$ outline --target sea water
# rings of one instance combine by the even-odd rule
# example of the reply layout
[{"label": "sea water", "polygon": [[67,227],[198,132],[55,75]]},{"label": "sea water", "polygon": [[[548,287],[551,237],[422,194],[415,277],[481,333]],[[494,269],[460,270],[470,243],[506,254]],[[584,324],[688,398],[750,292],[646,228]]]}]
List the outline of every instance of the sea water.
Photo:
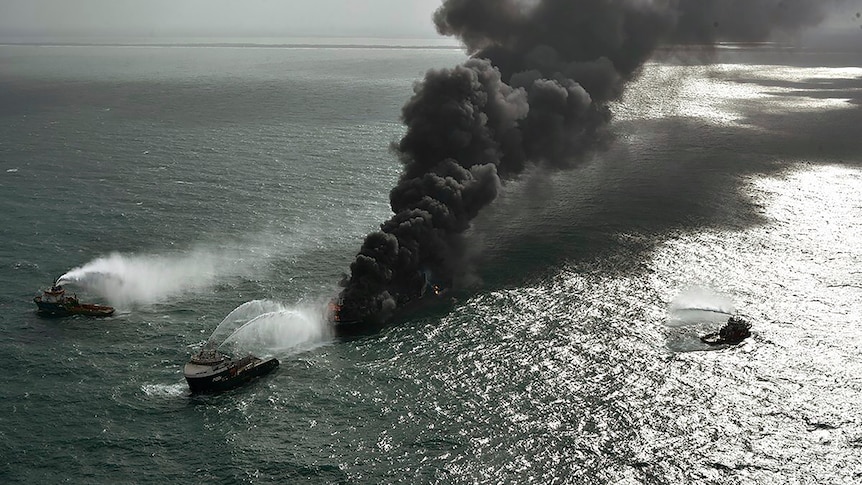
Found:
[{"label": "sea water", "polygon": [[[374,336],[336,340],[321,313],[366,234],[389,216],[388,193],[400,171],[389,147],[403,132],[398,111],[428,68],[452,67],[466,58],[460,49],[362,47],[0,46],[0,424],[0,480],[4,483],[294,483],[851,483],[862,479],[862,421],[860,367],[860,169],[859,110],[862,69],[857,55],[747,48],[695,60],[670,58],[649,64],[615,107],[612,146],[570,172],[550,173],[538,169],[507,183],[499,200],[481,215],[470,232],[476,268],[475,285],[453,291],[454,301],[398,320]],[[282,364],[274,373],[239,389],[215,396],[190,396],[181,367],[211,336],[247,351],[277,356]],[[59,278],[83,300],[116,305],[111,318],[38,318],[31,297]],[[737,347],[712,351],[696,338],[720,326],[723,313],[742,312],[753,322],[753,336]]]}]

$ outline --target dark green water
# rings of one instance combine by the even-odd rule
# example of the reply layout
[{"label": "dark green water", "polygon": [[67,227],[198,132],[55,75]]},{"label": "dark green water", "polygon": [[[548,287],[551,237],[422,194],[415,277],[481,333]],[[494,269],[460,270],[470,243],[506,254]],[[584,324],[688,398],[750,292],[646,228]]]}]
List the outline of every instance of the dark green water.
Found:
[{"label": "dark green water", "polygon": [[[616,108],[616,143],[594,160],[568,173],[533,173],[507,185],[501,198],[474,225],[477,285],[457,291],[453,303],[414,314],[372,336],[354,340],[332,340],[319,313],[367,233],[388,216],[388,193],[400,169],[387,147],[400,136],[399,109],[427,68],[453,66],[465,58],[458,50],[1,46],[0,51],[0,431],[0,483],[851,483],[862,479],[859,341],[860,186],[859,96],[862,74],[856,57],[805,54],[729,53],[716,66],[652,64]],[[251,300],[267,300],[283,309],[236,337],[240,346],[281,359],[278,371],[245,387],[209,398],[189,395],[180,368],[230,311]],[[69,286],[88,300],[113,303],[120,311],[108,319],[36,317],[32,296],[59,276],[79,266],[90,286]],[[696,336],[718,326],[720,318],[686,308],[738,309],[752,318],[755,336],[739,347],[703,353]]]}]

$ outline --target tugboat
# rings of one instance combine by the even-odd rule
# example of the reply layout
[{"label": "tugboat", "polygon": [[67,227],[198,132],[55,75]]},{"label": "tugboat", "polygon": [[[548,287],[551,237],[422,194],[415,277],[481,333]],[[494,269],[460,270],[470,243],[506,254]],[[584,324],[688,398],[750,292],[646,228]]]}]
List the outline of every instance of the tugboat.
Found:
[{"label": "tugboat", "polygon": [[700,337],[701,341],[709,345],[721,345],[725,344],[732,345],[738,344],[751,335],[750,329],[752,325],[740,316],[734,315],[729,318],[727,322],[718,332],[714,332]]},{"label": "tugboat", "polygon": [[248,355],[236,360],[210,346],[205,346],[201,351],[193,355],[190,361],[185,364],[183,372],[192,393],[206,393],[224,391],[241,385],[255,378],[263,375],[273,370],[279,365],[279,361],[273,357],[262,359],[252,355]]},{"label": "tugboat", "polygon": [[88,304],[80,303],[76,295],[70,296],[66,296],[64,288],[57,283],[48,290],[44,290],[42,295],[34,297],[33,301],[37,306],[37,310],[40,315],[56,317],[62,317],[74,315],[81,315],[99,317],[111,316],[115,311],[113,307],[93,304]]}]

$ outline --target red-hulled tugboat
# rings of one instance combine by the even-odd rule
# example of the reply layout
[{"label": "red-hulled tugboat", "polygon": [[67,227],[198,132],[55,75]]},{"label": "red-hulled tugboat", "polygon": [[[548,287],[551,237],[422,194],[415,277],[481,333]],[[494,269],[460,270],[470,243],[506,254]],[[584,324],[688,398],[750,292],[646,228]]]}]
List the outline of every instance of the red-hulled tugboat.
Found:
[{"label": "red-hulled tugboat", "polygon": [[46,316],[61,317],[75,315],[81,315],[99,317],[111,316],[115,311],[113,307],[93,304],[80,303],[76,295],[70,296],[66,296],[64,288],[60,285],[56,285],[47,290],[44,290],[42,295],[35,297],[33,301],[36,303],[39,314]]},{"label": "red-hulled tugboat", "polygon": [[203,393],[224,391],[236,387],[273,370],[279,365],[279,361],[273,357],[263,359],[250,355],[236,360],[212,347],[204,347],[200,352],[194,354],[189,362],[185,364],[183,372],[192,393]]},{"label": "red-hulled tugboat", "polygon": [[738,344],[751,335],[751,324],[741,317],[737,315],[732,315],[727,322],[718,332],[714,332],[700,337],[701,341],[709,345],[720,345],[724,344],[733,345]]}]

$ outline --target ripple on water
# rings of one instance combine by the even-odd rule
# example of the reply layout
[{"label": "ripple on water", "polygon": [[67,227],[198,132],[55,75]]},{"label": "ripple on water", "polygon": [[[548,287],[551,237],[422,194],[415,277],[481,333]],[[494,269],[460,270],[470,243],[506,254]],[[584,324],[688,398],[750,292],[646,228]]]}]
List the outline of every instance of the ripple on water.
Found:
[{"label": "ripple on water", "polygon": [[[680,441],[668,449],[699,458],[702,476],[716,479],[733,475],[755,483],[849,483],[858,478],[862,466],[851,445],[862,430],[859,408],[850,396],[862,391],[858,365],[860,300],[853,290],[860,277],[852,271],[860,261],[860,222],[854,215],[859,206],[858,190],[862,177],[857,170],[839,167],[801,167],[780,177],[751,179],[751,188],[770,222],[741,232],[702,232],[695,236],[683,235],[666,243],[654,261],[656,286],[669,296],[673,288],[693,283],[706,284],[730,295],[743,311],[753,316],[754,336],[743,345],[715,353],[695,355],[677,354],[668,370],[670,385],[656,397],[670,402],[664,409],[687,409],[697,417],[686,431],[670,415],[654,436],[675,437]],[[676,396],[687,396],[686,406]]]},{"label": "ripple on water", "polygon": [[[346,367],[339,369],[337,382],[349,382],[335,408],[352,411],[351,417],[317,420],[315,429],[334,433],[325,448],[335,457],[371,456],[371,460],[342,462],[350,477],[377,480],[408,476],[431,481],[519,481],[589,483],[851,483],[860,475],[859,444],[862,426],[856,397],[861,391],[859,353],[858,303],[851,288],[829,289],[837,283],[855,284],[859,226],[850,209],[858,204],[859,172],[835,167],[808,168],[773,179],[751,179],[752,189],[770,217],[766,224],[745,229],[684,233],[659,244],[645,271],[596,271],[587,263],[574,263],[533,284],[474,296],[442,318],[419,319],[391,329],[375,339],[359,340],[333,349],[346,354]],[[668,304],[690,287],[713,288],[723,309],[729,305],[753,318],[755,334],[743,344],[711,352],[677,352],[668,342],[676,332],[687,330],[692,338],[710,326],[668,328]],[[835,209],[826,214],[805,205],[827,204]]]}]

